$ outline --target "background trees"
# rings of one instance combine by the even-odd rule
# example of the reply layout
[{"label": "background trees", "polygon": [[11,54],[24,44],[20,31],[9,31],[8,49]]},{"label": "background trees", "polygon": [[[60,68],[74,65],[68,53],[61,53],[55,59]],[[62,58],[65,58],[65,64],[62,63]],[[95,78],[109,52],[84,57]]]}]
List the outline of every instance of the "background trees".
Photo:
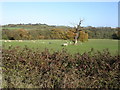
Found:
[{"label": "background trees", "polygon": [[[3,25],[2,28],[2,39],[8,40],[6,39],[13,40],[17,40],[21,39],[25,40],[29,40],[46,39],[66,39],[64,40],[68,39],[73,41],[75,36],[75,32],[76,28],[67,26],[51,26],[44,24],[12,24],[8,25]],[[85,42],[83,41],[87,41],[88,37],[90,39],[120,39],[120,30],[119,28],[103,27],[95,27],[89,26],[87,27],[82,27],[80,33],[79,32],[80,36],[78,39],[79,40]]]},{"label": "background trees", "polygon": [[83,42],[88,41],[88,33],[83,31],[80,31],[80,34],[79,41]]}]

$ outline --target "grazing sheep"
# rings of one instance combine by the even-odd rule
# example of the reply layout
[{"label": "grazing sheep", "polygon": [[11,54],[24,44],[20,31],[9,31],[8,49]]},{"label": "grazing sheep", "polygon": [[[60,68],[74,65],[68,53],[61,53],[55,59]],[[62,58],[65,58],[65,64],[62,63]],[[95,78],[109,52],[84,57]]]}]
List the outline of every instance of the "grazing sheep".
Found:
[{"label": "grazing sheep", "polygon": [[31,40],[31,42],[35,42],[35,40]]},{"label": "grazing sheep", "polygon": [[68,43],[63,43],[62,46],[68,46]]},{"label": "grazing sheep", "polygon": [[6,42],[7,42],[7,40],[3,41]]},{"label": "grazing sheep", "polygon": [[19,40],[19,42],[23,42],[23,40]]},{"label": "grazing sheep", "polygon": [[34,39],[32,42],[35,43]]},{"label": "grazing sheep", "polygon": [[8,42],[11,42],[11,40],[8,40]]}]

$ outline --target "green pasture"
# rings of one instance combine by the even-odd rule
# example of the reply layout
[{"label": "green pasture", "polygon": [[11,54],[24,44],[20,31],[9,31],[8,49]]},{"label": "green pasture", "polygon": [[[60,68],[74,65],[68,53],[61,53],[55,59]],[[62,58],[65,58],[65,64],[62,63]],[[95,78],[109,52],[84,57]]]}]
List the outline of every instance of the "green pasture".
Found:
[{"label": "green pasture", "polygon": [[[106,39],[89,39],[88,42],[84,42],[84,43],[79,42],[78,45],[74,45],[69,43],[72,41],[66,40],[30,40],[16,41],[18,40],[14,41],[15,40],[11,41],[8,41],[10,42],[3,40],[2,43],[3,48],[8,48],[10,46],[15,46],[15,47],[17,46],[24,47],[26,46],[34,49],[38,49],[42,51],[46,48],[50,49],[52,51],[57,51],[62,49],[63,48],[67,49],[68,52],[74,54],[74,53],[78,53],[78,52],[82,54],[82,53],[87,52],[91,50],[91,48],[94,48],[95,52],[97,50],[102,51],[103,49],[107,49],[113,54],[119,53],[118,52],[118,40]],[[62,46],[63,43],[68,43],[68,46]]]},{"label": "green pasture", "polygon": [[2,27],[2,29],[6,29],[13,30],[17,30],[21,29],[30,30],[34,28],[29,27]]}]

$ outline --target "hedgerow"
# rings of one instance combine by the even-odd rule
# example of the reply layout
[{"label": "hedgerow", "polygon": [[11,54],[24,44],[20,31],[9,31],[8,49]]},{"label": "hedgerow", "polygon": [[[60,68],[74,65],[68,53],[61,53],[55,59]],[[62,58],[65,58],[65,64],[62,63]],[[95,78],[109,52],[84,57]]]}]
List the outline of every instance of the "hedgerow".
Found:
[{"label": "hedgerow", "polygon": [[26,47],[22,49],[19,47],[10,47],[12,48],[2,50],[2,58],[3,58],[2,62],[3,82],[3,87],[6,88],[120,88],[120,77],[119,79],[120,73],[120,56],[118,55],[111,55],[111,54],[108,50],[104,50],[101,52],[99,51],[95,52],[92,50],[88,52],[86,52],[82,54],[77,53],[73,55],[67,53],[67,50],[63,49],[64,50],[54,52],[52,53],[47,49],[46,49],[42,52],[39,50],[33,50],[27,47]]}]

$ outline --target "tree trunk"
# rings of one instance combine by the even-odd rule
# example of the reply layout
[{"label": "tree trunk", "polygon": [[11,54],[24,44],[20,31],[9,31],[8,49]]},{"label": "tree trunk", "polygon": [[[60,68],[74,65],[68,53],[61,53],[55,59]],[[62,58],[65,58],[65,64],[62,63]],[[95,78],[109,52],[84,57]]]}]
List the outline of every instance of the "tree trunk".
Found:
[{"label": "tree trunk", "polygon": [[77,32],[75,38],[74,44],[76,45],[78,41],[79,36],[79,32]]},{"label": "tree trunk", "polygon": [[77,43],[77,38],[74,43],[75,46]]},{"label": "tree trunk", "polygon": [[74,45],[76,45],[78,43],[78,39],[80,36],[80,29],[81,31],[80,27],[81,23],[83,20],[80,20],[79,23],[76,28],[76,33],[74,41]]}]

